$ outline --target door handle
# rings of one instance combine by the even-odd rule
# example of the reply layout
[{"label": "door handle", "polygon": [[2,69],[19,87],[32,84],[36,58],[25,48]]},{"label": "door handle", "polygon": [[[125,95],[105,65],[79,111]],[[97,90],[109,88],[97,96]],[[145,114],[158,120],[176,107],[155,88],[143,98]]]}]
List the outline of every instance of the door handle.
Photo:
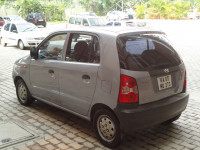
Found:
[{"label": "door handle", "polygon": [[89,82],[90,84],[90,76],[88,75],[83,75],[82,78],[83,82],[88,84]]},{"label": "door handle", "polygon": [[52,69],[48,70],[48,73],[52,74],[53,72],[54,74],[54,70],[50,70]]}]

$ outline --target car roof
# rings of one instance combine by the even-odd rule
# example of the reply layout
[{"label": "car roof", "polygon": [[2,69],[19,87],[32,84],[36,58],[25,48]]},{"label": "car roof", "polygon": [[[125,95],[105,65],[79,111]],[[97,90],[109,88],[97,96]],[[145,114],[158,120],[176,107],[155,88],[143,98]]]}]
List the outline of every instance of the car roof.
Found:
[{"label": "car roof", "polygon": [[165,34],[164,32],[157,30],[156,30],[149,28],[142,28],[124,27],[116,28],[105,26],[107,27],[98,27],[82,28],[73,28],[61,30],[58,30],[52,33],[59,32],[70,31],[74,32],[72,31],[81,32],[87,32],[100,35],[104,34],[105,35],[110,35],[115,36],[127,34],[136,34],[134,35],[143,34],[157,34],[155,33],[160,34]]}]

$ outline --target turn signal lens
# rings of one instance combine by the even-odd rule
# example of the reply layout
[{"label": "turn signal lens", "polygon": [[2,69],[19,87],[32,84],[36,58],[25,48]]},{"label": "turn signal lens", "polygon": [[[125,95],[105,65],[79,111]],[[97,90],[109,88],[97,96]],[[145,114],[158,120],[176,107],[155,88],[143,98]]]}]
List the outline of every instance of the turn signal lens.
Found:
[{"label": "turn signal lens", "polygon": [[121,103],[133,103],[138,102],[139,98],[138,97],[138,90],[136,80],[133,78],[125,75],[121,75],[120,78],[120,91],[118,101]]}]

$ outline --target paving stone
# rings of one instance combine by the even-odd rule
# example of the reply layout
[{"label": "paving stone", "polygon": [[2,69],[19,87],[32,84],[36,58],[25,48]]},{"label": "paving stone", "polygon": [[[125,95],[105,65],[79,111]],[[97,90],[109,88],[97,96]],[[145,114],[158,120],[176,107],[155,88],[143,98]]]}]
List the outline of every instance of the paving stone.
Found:
[{"label": "paving stone", "polygon": [[61,139],[64,143],[69,144],[74,142],[74,141],[67,137],[66,137],[62,139]]},{"label": "paving stone", "polygon": [[68,145],[72,147],[75,149],[79,149],[83,147],[84,146],[77,143],[78,142],[74,142]]},{"label": "paving stone", "polygon": [[42,146],[45,145],[46,145],[50,142],[45,141],[47,140],[42,139],[36,142],[38,143],[38,144]]},{"label": "paving stone", "polygon": [[65,144],[62,143],[57,145],[61,150],[65,150],[69,148],[69,146]]}]

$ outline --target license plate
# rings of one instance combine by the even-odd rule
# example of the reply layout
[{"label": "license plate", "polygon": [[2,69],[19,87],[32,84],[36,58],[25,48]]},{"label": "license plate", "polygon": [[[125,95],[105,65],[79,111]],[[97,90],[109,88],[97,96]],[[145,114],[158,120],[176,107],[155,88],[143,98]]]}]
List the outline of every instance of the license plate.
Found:
[{"label": "license plate", "polygon": [[43,19],[39,19],[38,21],[43,21]]},{"label": "license plate", "polygon": [[171,75],[168,75],[160,77],[157,78],[159,90],[162,90],[172,87],[172,84]]}]

